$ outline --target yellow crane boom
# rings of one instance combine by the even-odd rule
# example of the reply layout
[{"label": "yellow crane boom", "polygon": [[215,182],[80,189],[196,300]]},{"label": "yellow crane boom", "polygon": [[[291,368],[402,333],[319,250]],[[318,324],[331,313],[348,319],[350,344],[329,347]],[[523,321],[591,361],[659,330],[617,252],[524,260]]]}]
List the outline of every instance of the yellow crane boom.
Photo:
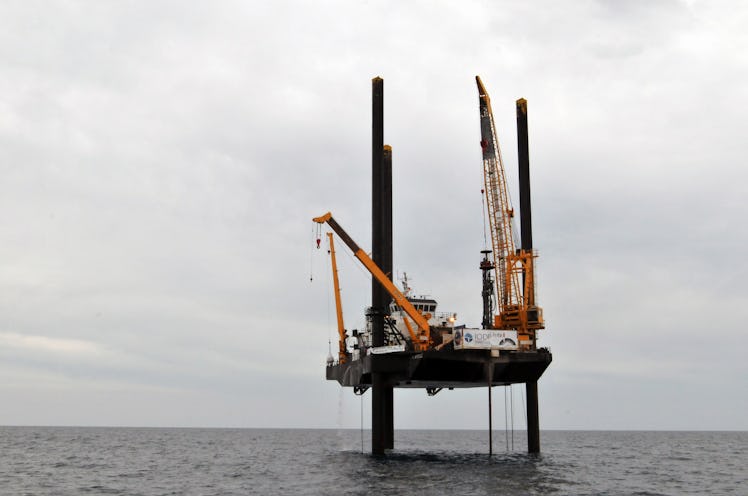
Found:
[{"label": "yellow crane boom", "polygon": [[534,255],[531,250],[516,249],[514,237],[514,213],[509,196],[505,171],[493,118],[490,99],[480,77],[476,76],[479,96],[479,104],[481,131],[481,142],[486,200],[486,210],[488,215],[496,276],[496,284],[498,303],[498,313],[494,320],[494,327],[501,329],[518,329],[521,338],[534,339],[534,330],[543,329],[542,310],[536,306],[534,299]]},{"label": "yellow crane boom", "polygon": [[332,269],[335,298],[337,322],[339,337],[339,363],[346,363],[346,350],[345,346],[346,334],[344,324],[342,306],[339,281],[335,252],[332,233],[327,233],[329,243]]},{"label": "yellow crane boom", "polygon": [[426,318],[418,311],[375,263],[353,240],[335,220],[330,212],[319,217],[313,218],[313,221],[320,224],[327,223],[330,227],[344,242],[362,264],[392,297],[397,305],[402,308],[415,323],[417,327],[417,333],[405,320],[415,351],[421,351],[427,349],[430,345],[430,327]]}]

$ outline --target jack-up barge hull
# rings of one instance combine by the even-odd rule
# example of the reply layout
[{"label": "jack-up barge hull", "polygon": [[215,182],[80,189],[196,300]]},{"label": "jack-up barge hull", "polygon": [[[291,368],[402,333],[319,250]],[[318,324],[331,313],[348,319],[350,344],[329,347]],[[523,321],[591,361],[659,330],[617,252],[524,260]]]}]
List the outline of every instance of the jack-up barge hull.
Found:
[{"label": "jack-up barge hull", "polygon": [[358,360],[331,365],[326,368],[326,379],[338,381],[341,386],[365,389],[372,385],[372,373],[386,373],[391,387],[406,388],[459,388],[486,387],[490,380],[491,385],[505,385],[537,381],[552,361],[551,353],[542,349],[530,352],[519,352],[503,353],[497,357],[491,356],[489,350],[429,350],[416,353],[401,352],[378,355],[368,355]]}]

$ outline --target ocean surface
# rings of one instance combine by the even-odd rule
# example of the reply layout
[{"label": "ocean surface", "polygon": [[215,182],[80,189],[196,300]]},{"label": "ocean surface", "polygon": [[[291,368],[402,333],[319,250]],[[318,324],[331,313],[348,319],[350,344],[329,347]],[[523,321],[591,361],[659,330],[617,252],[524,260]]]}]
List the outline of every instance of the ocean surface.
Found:
[{"label": "ocean surface", "polygon": [[[184,429],[138,428],[0,427],[0,495],[67,495],[90,494],[137,495],[399,495],[538,495],[748,495],[748,432],[622,432],[542,431],[540,455],[527,455],[525,432],[514,432],[514,451],[502,432],[494,432],[494,456],[488,456],[487,431],[395,431],[396,449],[383,458],[362,453],[362,432],[354,430]],[[364,451],[370,448],[370,433],[364,432]]]}]

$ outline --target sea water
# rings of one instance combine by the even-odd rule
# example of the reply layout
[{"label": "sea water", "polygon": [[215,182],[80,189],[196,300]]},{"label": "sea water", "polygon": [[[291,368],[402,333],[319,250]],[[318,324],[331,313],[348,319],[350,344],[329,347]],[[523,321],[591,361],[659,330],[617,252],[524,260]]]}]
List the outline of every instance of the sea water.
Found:
[{"label": "sea water", "polygon": [[540,455],[526,454],[525,432],[514,432],[514,451],[503,431],[494,433],[494,455],[488,456],[488,436],[486,431],[395,431],[395,449],[384,458],[370,455],[370,433],[351,430],[179,429],[143,428],[9,427],[0,427],[0,495],[67,495],[92,494],[139,495],[340,495],[347,494],[410,495],[525,495],[544,494],[567,495],[748,495],[748,432],[610,432],[542,431]]}]

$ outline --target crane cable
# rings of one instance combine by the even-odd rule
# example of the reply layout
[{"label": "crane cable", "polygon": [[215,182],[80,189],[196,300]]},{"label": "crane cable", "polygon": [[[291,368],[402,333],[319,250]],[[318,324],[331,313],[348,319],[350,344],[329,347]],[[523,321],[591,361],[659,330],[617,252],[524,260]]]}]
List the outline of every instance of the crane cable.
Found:
[{"label": "crane cable", "polygon": [[[320,249],[322,232],[321,224],[314,224],[312,228],[312,236],[314,240],[316,237],[316,247],[318,251]],[[310,282],[313,282],[313,271],[314,249],[310,247]]]},{"label": "crane cable", "polygon": [[364,429],[363,425],[364,421],[363,404],[363,392],[360,396],[360,429],[361,445],[361,449],[362,455],[364,452]]},{"label": "crane cable", "polygon": [[[311,284],[313,282],[314,258],[314,250],[312,246],[310,245],[310,277],[309,279]],[[313,225],[312,230],[312,238],[314,238],[315,232],[315,228]]]},{"label": "crane cable", "polygon": [[[507,451],[509,451],[511,447],[511,451],[514,451],[514,417],[513,394],[512,384],[504,385],[504,396],[505,418],[505,438]],[[509,398],[507,401],[507,390],[509,394]],[[510,438],[511,440],[511,445],[510,444]]]},{"label": "crane cable", "polygon": [[[327,304],[327,325],[326,325],[328,332],[328,350],[329,356],[333,356],[332,352],[331,343],[331,338],[332,334],[331,327],[331,296],[332,290],[330,287],[330,279],[331,278],[327,277],[325,286],[326,286]],[[325,259],[326,270],[328,274],[332,271],[331,261],[331,257],[327,256]],[[321,239],[321,231],[318,224],[318,233],[317,244],[318,250]],[[330,252],[328,249],[328,256]]]},{"label": "crane cable", "polygon": [[[326,325],[328,332],[328,355],[332,357],[330,316],[331,312],[331,292],[329,279],[326,277],[325,291],[327,298],[327,325]],[[316,248],[318,251],[321,247],[322,232],[321,225],[315,224],[312,230],[312,236],[316,243]],[[310,283],[313,283],[314,265],[314,244],[310,249]],[[329,257],[326,257],[325,265],[327,269],[328,274],[331,269]],[[328,249],[328,255],[331,253]]]},{"label": "crane cable", "polygon": [[511,430],[511,446],[513,452],[514,450],[514,417],[513,394],[513,388],[511,384],[509,385],[510,395],[510,408]]},{"label": "crane cable", "polygon": [[[365,279],[371,278],[371,274],[365,269],[361,263],[350,251],[344,249],[336,252],[336,254],[343,253],[351,262],[353,266]],[[365,326],[365,322],[360,320],[355,321],[358,323],[358,328]],[[340,273],[340,267],[338,264],[338,273]],[[366,306],[365,302],[362,306]],[[341,293],[342,295],[342,288]]]},{"label": "crane cable", "polygon": [[507,409],[506,392],[507,388],[504,384],[504,439],[506,442],[506,450],[509,451],[509,416],[507,413]]}]

